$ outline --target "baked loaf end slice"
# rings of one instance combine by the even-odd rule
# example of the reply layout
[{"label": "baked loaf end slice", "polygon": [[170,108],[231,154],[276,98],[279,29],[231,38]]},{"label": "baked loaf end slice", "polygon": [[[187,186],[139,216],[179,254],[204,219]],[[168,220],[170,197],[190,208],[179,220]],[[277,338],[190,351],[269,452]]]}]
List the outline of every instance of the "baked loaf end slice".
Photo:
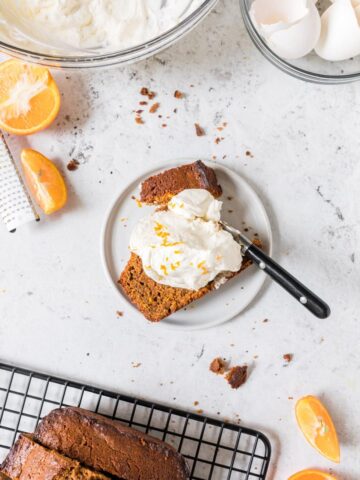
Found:
[{"label": "baked loaf end slice", "polygon": [[7,457],[0,468],[0,479],[2,474],[14,480],[106,480],[110,478],[102,474],[94,472],[80,465],[80,463],[64,456],[56,452],[43,447],[34,441],[30,435],[21,435],[10,451]]},{"label": "baked loaf end slice", "polygon": [[150,177],[143,182],[141,186],[140,201],[149,204],[162,205],[167,203],[175,195],[186,189],[206,189],[216,198],[222,194],[221,186],[217,182],[216,174],[212,168],[206,166],[203,162],[199,160],[193,163],[170,169],[156,175]]},{"label": "baked loaf end slice", "polygon": [[93,469],[126,480],[186,480],[190,476],[184,458],[174,448],[159,440],[115,421],[89,411],[78,408],[69,407],[54,410],[42,420],[35,432],[35,439],[50,449],[58,451],[67,456],[75,459]]},{"label": "baked loaf end slice", "polygon": [[[146,318],[153,322],[158,322],[177,311],[185,307],[194,301],[199,299],[205,295],[218,287],[219,283],[215,280],[209,283],[204,287],[198,290],[190,290],[163,285],[156,282],[146,275],[140,257],[132,253],[130,259],[122,273],[119,282],[118,282],[129,299]],[[241,268],[238,272],[224,274],[223,280],[229,279],[241,272],[251,265],[251,261],[244,259]]]}]

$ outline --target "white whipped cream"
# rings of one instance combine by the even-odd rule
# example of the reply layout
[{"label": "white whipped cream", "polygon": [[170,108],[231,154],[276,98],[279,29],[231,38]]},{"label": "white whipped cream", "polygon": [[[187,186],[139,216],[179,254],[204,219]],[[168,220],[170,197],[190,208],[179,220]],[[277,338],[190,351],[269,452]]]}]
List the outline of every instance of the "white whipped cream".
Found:
[{"label": "white whipped cream", "polygon": [[156,282],[174,287],[197,290],[205,286],[219,275],[225,272],[236,272],[241,268],[242,258],[240,246],[229,233],[223,230],[219,224],[222,202],[217,201],[208,191],[201,189],[188,189],[173,197],[168,204],[168,210],[155,211],[151,216],[141,219],[134,229],[130,239],[130,250],[141,258],[145,273]]},{"label": "white whipped cream", "polygon": [[[44,39],[48,33],[49,44],[57,42],[61,45],[68,45],[77,48],[103,48],[113,50],[123,49],[143,43],[152,39],[174,27],[201,5],[204,0],[166,0],[165,4],[162,0],[1,0],[0,5],[0,19],[5,20],[2,30],[3,35],[11,11],[11,21],[21,30],[32,31],[34,39],[39,38]],[[17,18],[16,22],[12,21]]]}]

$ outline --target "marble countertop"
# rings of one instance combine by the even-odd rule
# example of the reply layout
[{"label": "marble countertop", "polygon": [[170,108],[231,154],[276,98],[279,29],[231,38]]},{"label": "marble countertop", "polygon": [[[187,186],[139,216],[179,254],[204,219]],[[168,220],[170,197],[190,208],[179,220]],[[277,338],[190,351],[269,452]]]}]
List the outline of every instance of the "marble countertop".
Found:
[{"label": "marble countertop", "polygon": [[[258,53],[245,32],[236,0],[221,1],[206,20],[181,42],[144,63],[101,71],[54,73],[63,96],[62,110],[55,124],[46,131],[25,139],[10,138],[10,145],[16,155],[21,147],[32,146],[56,161],[64,170],[70,194],[67,210],[10,234],[3,227],[0,231],[0,359],[191,410],[202,409],[204,413],[260,429],[270,437],[274,450],[269,479],[283,480],[295,472],[308,467],[333,468],[341,479],[358,480],[360,473],[360,383],[359,322],[360,300],[359,199],[360,169],[359,157],[360,101],[359,85],[323,86],[302,83],[276,70]],[[122,306],[105,278],[100,258],[100,232],[108,206],[115,195],[135,175],[177,157],[212,158],[242,174],[253,185],[267,208],[275,236],[275,258],[331,303],[332,315],[327,321],[314,318],[270,281],[249,308],[233,321],[211,329],[195,332],[172,332],[153,325],[132,323],[131,312]],[[297,398],[309,394],[319,395],[332,412],[342,445],[342,463],[336,467],[308,447],[294,422],[294,405]],[[247,384],[233,392],[225,381],[207,371],[210,361],[218,355],[252,366]],[[144,112],[144,125],[135,124],[133,110],[139,109],[139,89],[145,85],[157,92],[162,118]],[[65,164],[73,158],[80,162],[78,170],[69,173]],[[196,137],[193,123],[197,122],[206,129],[206,136]],[[221,143],[216,143],[218,125],[227,122]],[[178,101],[172,96],[176,88],[186,93],[186,98]],[[291,352],[294,359],[287,367],[282,357]],[[117,316],[118,309],[125,311],[122,317]]]}]

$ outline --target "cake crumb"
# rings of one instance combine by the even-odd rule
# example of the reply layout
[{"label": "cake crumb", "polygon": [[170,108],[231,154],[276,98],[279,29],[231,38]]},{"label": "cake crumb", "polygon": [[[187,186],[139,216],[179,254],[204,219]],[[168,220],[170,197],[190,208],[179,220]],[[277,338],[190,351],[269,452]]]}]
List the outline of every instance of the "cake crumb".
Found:
[{"label": "cake crumb", "polygon": [[198,137],[205,136],[206,134],[204,129],[197,123],[195,123],[195,128],[196,134]]},{"label": "cake crumb", "polygon": [[217,357],[210,363],[209,370],[214,373],[219,375],[223,375],[225,373],[226,369],[226,363],[221,357]]},{"label": "cake crumb", "polygon": [[200,415],[203,414],[203,409],[199,409],[195,412]]},{"label": "cake crumb", "polygon": [[198,406],[199,405],[199,401],[194,401],[193,405],[194,403],[194,406]]},{"label": "cake crumb", "polygon": [[290,363],[293,359],[293,354],[289,353],[283,355],[283,359],[288,363]]},{"label": "cake crumb", "polygon": [[78,160],[74,159],[72,159],[67,165],[67,169],[70,171],[74,171],[78,169],[78,167],[80,164]]},{"label": "cake crumb", "polygon": [[254,156],[250,150],[247,150],[245,153],[247,157],[253,158]]},{"label": "cake crumb", "polygon": [[142,87],[140,91],[140,94],[144,96],[147,96],[149,100],[151,100],[156,97],[156,93],[150,90],[146,87]]},{"label": "cake crumb", "polygon": [[155,103],[150,107],[149,112],[152,113],[156,113],[160,106],[160,104],[161,103],[157,102]]},{"label": "cake crumb", "polygon": [[232,367],[225,377],[232,389],[237,389],[240,387],[246,382],[247,378],[247,372],[248,368],[246,364],[242,366],[238,366]]},{"label": "cake crumb", "polygon": [[269,321],[270,320],[266,318],[261,322],[264,323],[268,323]]},{"label": "cake crumb", "polygon": [[184,93],[178,90],[175,90],[174,95],[175,98],[180,99],[184,98]]},{"label": "cake crumb", "polygon": [[116,311],[117,318],[118,317],[123,317],[124,313],[125,312],[120,311]]},{"label": "cake crumb", "polygon": [[143,119],[141,117],[137,116],[136,118],[135,116],[135,122],[140,125],[145,123]]},{"label": "cake crumb", "polygon": [[132,362],[132,367],[135,368],[139,368],[142,364],[138,362],[136,363],[137,362]]}]

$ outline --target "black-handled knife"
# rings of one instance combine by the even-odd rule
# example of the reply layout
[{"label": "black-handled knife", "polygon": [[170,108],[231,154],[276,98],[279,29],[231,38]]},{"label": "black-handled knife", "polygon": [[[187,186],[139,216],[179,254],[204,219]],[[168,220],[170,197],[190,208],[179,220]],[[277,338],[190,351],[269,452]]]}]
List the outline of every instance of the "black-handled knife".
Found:
[{"label": "black-handled knife", "polygon": [[329,306],[321,299],[299,281],[282,267],[273,260],[252,242],[240,231],[230,226],[224,222],[220,222],[221,226],[233,236],[234,240],[238,242],[241,246],[242,254],[253,261],[258,267],[266,273],[296,299],[306,308],[317,317],[323,319],[329,317],[331,312]]}]

